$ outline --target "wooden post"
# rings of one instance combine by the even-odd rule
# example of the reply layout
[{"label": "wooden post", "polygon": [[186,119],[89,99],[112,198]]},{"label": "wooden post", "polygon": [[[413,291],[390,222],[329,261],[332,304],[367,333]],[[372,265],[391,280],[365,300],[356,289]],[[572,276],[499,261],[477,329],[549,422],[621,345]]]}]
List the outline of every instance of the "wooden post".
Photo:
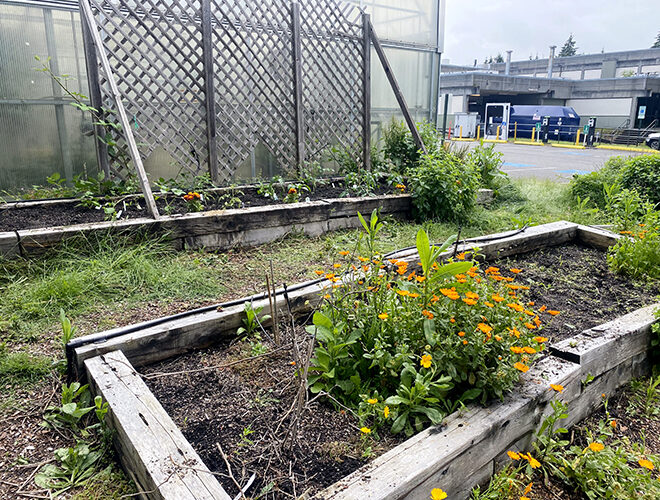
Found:
[{"label": "wooden post", "polygon": [[124,135],[129,147],[129,151],[141,186],[147,208],[151,216],[155,219],[159,218],[158,210],[151,189],[130,124],[129,120],[122,102],[121,94],[114,78],[111,66],[101,40],[95,20],[88,0],[80,0],[81,11],[88,24],[90,33],[94,42],[113,97],[115,101],[115,103]]},{"label": "wooden post", "polygon": [[[92,116],[92,121],[97,121],[97,118],[104,119],[105,117],[102,108],[102,100],[99,80],[97,55],[95,43],[88,24],[84,15],[82,15],[81,20],[84,50],[90,101],[91,106],[97,110],[97,117]],[[96,124],[94,128],[97,161],[99,170],[104,172],[107,179],[111,176],[107,144],[101,139],[105,136],[106,132],[103,126]]]},{"label": "wooden post", "polygon": [[363,44],[363,88],[362,88],[363,102],[363,168],[371,171],[371,132],[370,128],[371,114],[371,41],[370,18],[370,14],[362,13]]},{"label": "wooden post", "polygon": [[292,48],[293,59],[292,62],[294,93],[295,119],[296,153],[296,160],[298,173],[300,173],[303,167],[305,155],[304,150],[304,124],[302,94],[302,67],[300,17],[300,5],[294,1],[291,5]]},{"label": "wooden post", "polygon": [[208,167],[211,178],[215,184],[220,181],[219,175],[217,153],[215,97],[214,82],[212,33],[210,0],[201,0],[201,22],[203,65],[204,77],[205,105],[207,128]]},{"label": "wooden post", "polygon": [[379,39],[375,31],[371,22],[369,22],[370,32],[374,47],[393,91],[406,122],[418,148],[425,154],[427,154],[427,150],[417,129],[408,108],[407,104],[382,47]]}]

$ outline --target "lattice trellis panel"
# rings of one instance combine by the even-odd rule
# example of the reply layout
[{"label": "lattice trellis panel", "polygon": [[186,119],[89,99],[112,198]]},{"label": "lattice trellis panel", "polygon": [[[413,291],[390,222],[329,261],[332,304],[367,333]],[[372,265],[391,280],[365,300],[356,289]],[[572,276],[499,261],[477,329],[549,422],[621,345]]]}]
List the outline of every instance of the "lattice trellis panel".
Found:
[{"label": "lattice trellis panel", "polygon": [[[81,0],[90,4],[107,54],[143,158],[147,158],[161,146],[179,166],[195,174],[209,170],[217,180],[228,181],[258,143],[262,143],[285,169],[294,171],[297,161],[297,141],[303,139],[305,161],[314,158],[330,145],[340,146],[357,158],[361,157],[361,137],[368,133],[363,86],[366,71],[361,11],[353,5],[336,0],[304,0],[300,2],[299,24],[300,36],[296,38],[292,2],[280,0]],[[99,66],[96,85],[100,95],[100,106],[113,110],[114,102],[107,86],[107,77]],[[127,170],[126,153],[111,157],[111,172],[123,176]],[[114,132],[120,153],[126,149],[121,129]],[[294,61],[296,43],[301,49],[301,64],[297,70]],[[93,48],[86,47],[88,63],[97,66]],[[302,99],[296,99],[295,85],[297,77],[302,83]],[[302,113],[302,131],[297,126],[297,113]],[[204,46],[211,48],[211,57],[205,59]]]}]

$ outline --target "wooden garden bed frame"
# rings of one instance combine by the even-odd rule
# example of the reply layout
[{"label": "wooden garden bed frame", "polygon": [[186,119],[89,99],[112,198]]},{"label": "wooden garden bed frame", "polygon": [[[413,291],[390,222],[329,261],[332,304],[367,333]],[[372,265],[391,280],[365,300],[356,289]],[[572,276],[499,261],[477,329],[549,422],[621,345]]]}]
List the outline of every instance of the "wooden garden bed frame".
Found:
[{"label": "wooden garden bed frame", "polygon": [[[317,499],[347,500],[352,499],[428,499],[431,488],[440,487],[452,498],[466,498],[474,486],[485,481],[507,461],[505,452],[510,449],[526,449],[549,409],[549,402],[554,396],[568,403],[570,416],[565,426],[578,422],[593,412],[601,402],[601,393],[609,394],[633,378],[643,375],[649,371],[648,353],[651,343],[651,326],[660,303],[637,310],[608,323],[590,329],[550,346],[549,354],[522,376],[523,382],[502,401],[485,408],[474,405],[448,416],[441,425],[428,428],[316,495]],[[73,366],[81,377],[87,377],[95,393],[102,396],[110,404],[109,423],[116,431],[116,442],[122,464],[148,498],[169,499],[225,499],[229,497],[133,368],[209,346],[233,335],[242,318],[242,305],[236,305],[225,309],[208,311],[141,328],[138,324],[123,336],[119,329],[88,337],[86,343],[73,350]],[[604,250],[621,237],[603,230],[561,221],[493,236],[492,240],[478,245],[486,260],[578,241]],[[323,284],[312,282],[290,294],[293,312],[300,315],[316,306]],[[396,258],[412,262],[418,259],[414,250],[397,254]],[[562,384],[566,389],[559,396],[548,390],[551,384]],[[476,244],[468,242],[458,246],[459,251],[469,250]],[[265,299],[254,304],[267,306]]]}]

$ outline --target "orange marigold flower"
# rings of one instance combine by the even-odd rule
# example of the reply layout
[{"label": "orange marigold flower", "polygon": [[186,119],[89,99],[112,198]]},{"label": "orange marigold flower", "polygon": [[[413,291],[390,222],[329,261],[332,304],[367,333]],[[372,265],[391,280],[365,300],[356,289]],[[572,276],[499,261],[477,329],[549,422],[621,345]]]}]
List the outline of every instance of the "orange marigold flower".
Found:
[{"label": "orange marigold flower", "polygon": [[511,272],[515,274],[517,274],[523,271],[520,269],[515,268],[511,268],[510,271]]},{"label": "orange marigold flower", "polygon": [[345,251],[338,251],[339,255],[344,256],[350,255],[348,254],[351,252],[343,250]]},{"label": "orange marigold flower", "polygon": [[456,322],[455,318],[451,317],[449,321],[453,324],[453,323],[457,323]]},{"label": "orange marigold flower", "polygon": [[396,293],[401,296],[405,296],[404,297],[409,295],[409,292],[405,290],[396,290]]},{"label": "orange marigold flower", "polygon": [[525,308],[521,305],[517,303],[508,303],[507,306],[508,307],[518,312],[522,312],[524,309]]},{"label": "orange marigold flower", "polygon": [[421,295],[419,293],[413,293],[415,292],[409,293],[409,295],[411,298],[417,298]]},{"label": "orange marigold flower", "polygon": [[490,308],[493,308],[494,306],[495,305],[489,302],[485,301],[484,304],[486,306]]},{"label": "orange marigold flower", "polygon": [[560,393],[563,392],[564,388],[562,385],[558,384],[550,384],[550,389]]},{"label": "orange marigold flower", "polygon": [[463,345],[467,345],[468,343],[468,341],[467,340],[463,340]]},{"label": "orange marigold flower", "polygon": [[520,454],[517,453],[513,451],[507,451],[507,455],[513,460],[520,460],[521,458]]},{"label": "orange marigold flower", "polygon": [[538,337],[534,337],[534,340],[539,343],[543,343],[548,341],[549,339],[545,337],[537,336]]},{"label": "orange marigold flower", "polygon": [[322,270],[315,270],[315,273],[320,276],[325,274],[326,273]]},{"label": "orange marigold flower", "polygon": [[533,457],[532,457],[530,453],[525,454],[527,455],[521,455],[521,457],[526,458],[524,459],[528,460],[530,466],[534,469],[538,468],[541,466],[540,462]]},{"label": "orange marigold flower", "polygon": [[369,259],[362,256],[358,256],[358,260],[360,260],[362,262],[367,262]]},{"label": "orange marigold flower", "polygon": [[416,281],[421,283],[422,282],[427,278],[423,276],[418,276],[414,278],[416,279]]},{"label": "orange marigold flower", "polygon": [[553,316],[559,315],[560,313],[560,311],[552,310],[548,310],[547,313]]},{"label": "orange marigold flower", "polygon": [[429,311],[425,309],[422,311],[422,315],[423,315],[429,319],[433,319],[434,318],[434,314]]},{"label": "orange marigold flower", "polygon": [[531,330],[536,329],[536,325],[533,324],[525,321],[524,326]]},{"label": "orange marigold flower", "polygon": [[431,303],[435,303],[439,301],[440,300],[438,296],[434,294],[431,299]]},{"label": "orange marigold flower", "polygon": [[642,467],[643,467],[649,470],[653,470],[654,468],[654,464],[650,461],[646,459],[640,459],[639,461],[638,459],[638,464]]},{"label": "orange marigold flower", "polygon": [[288,191],[289,194],[293,194],[297,193],[297,192],[296,188],[292,187],[290,187]]},{"label": "orange marigold flower", "polygon": [[463,337],[467,334],[463,331],[459,331],[458,334],[459,337]]},{"label": "orange marigold flower", "polygon": [[523,348],[524,352],[528,354],[534,354],[537,352],[534,348],[526,346],[526,347]]},{"label": "orange marigold flower", "polygon": [[493,328],[490,326],[484,323],[480,323],[477,325],[477,329],[486,334],[492,332]]},{"label": "orange marigold flower", "polygon": [[469,291],[466,293],[466,297],[470,299],[475,299],[473,300],[479,299],[479,295],[476,293]]},{"label": "orange marigold flower", "polygon": [[529,366],[525,365],[524,364],[520,362],[516,362],[514,365],[514,368],[524,373],[528,371],[529,370]]},{"label": "orange marigold flower", "polygon": [[593,442],[588,445],[588,449],[589,449],[595,452],[599,452],[603,450],[604,449],[604,445],[601,443],[597,442]]},{"label": "orange marigold flower", "polygon": [[426,368],[430,368],[432,361],[432,356],[428,354],[424,354],[421,359],[420,364],[422,367]]},{"label": "orange marigold flower", "polygon": [[463,274],[459,274],[455,275],[455,277],[458,281],[459,280],[466,279],[466,276]]},{"label": "orange marigold flower", "polygon": [[497,335],[494,336],[494,337],[496,341],[501,341],[504,339],[501,336]]},{"label": "orange marigold flower", "polygon": [[467,298],[463,298],[462,301],[467,304],[470,305],[474,305],[478,303],[476,300],[469,299]]},{"label": "orange marigold flower", "polygon": [[612,420],[610,423],[610,426],[614,429],[616,429],[617,425],[617,421],[616,420]]},{"label": "orange marigold flower", "polygon": [[485,274],[494,274],[499,273],[499,268],[491,266],[485,270]]},{"label": "orange marigold flower", "polygon": [[384,320],[388,318],[389,316],[387,313],[383,312],[378,315],[378,319],[379,318],[382,320]]},{"label": "orange marigold flower", "polygon": [[542,323],[539,318],[538,316],[535,316],[533,320],[536,326],[539,327],[540,327]]},{"label": "orange marigold flower", "polygon": [[462,252],[458,254],[457,253],[456,258],[458,260],[465,260],[466,254],[465,252]]},{"label": "orange marigold flower", "polygon": [[493,294],[492,296],[492,300],[498,303],[504,302],[505,298],[500,296],[497,294]]},{"label": "orange marigold flower", "polygon": [[529,316],[535,316],[535,313],[532,311],[526,309],[522,312],[525,312],[523,313]]},{"label": "orange marigold flower", "polygon": [[531,492],[532,486],[533,486],[533,482],[530,482],[526,487],[523,492],[523,495],[526,495]]},{"label": "orange marigold flower", "polygon": [[521,347],[517,346],[511,346],[510,348],[511,352],[515,353],[516,354],[521,354],[523,353],[523,349]]},{"label": "orange marigold flower", "polygon": [[539,308],[539,312],[545,312],[547,309],[547,307],[548,306],[544,305]]}]

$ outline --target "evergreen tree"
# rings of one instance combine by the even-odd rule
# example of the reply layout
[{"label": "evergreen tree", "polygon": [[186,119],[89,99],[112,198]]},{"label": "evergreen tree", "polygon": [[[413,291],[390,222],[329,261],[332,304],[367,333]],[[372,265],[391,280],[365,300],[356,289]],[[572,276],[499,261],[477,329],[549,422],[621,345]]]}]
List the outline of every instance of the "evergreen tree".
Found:
[{"label": "evergreen tree", "polygon": [[660,48],[660,32],[659,32],[654,43],[651,47],[652,48]]},{"label": "evergreen tree", "polygon": [[572,32],[569,37],[565,43],[562,47],[558,57],[567,57],[576,55],[577,51],[576,43],[573,36]]},{"label": "evergreen tree", "polygon": [[504,62],[504,59],[501,53],[498,53],[495,59],[496,64],[497,63],[501,63]]}]

